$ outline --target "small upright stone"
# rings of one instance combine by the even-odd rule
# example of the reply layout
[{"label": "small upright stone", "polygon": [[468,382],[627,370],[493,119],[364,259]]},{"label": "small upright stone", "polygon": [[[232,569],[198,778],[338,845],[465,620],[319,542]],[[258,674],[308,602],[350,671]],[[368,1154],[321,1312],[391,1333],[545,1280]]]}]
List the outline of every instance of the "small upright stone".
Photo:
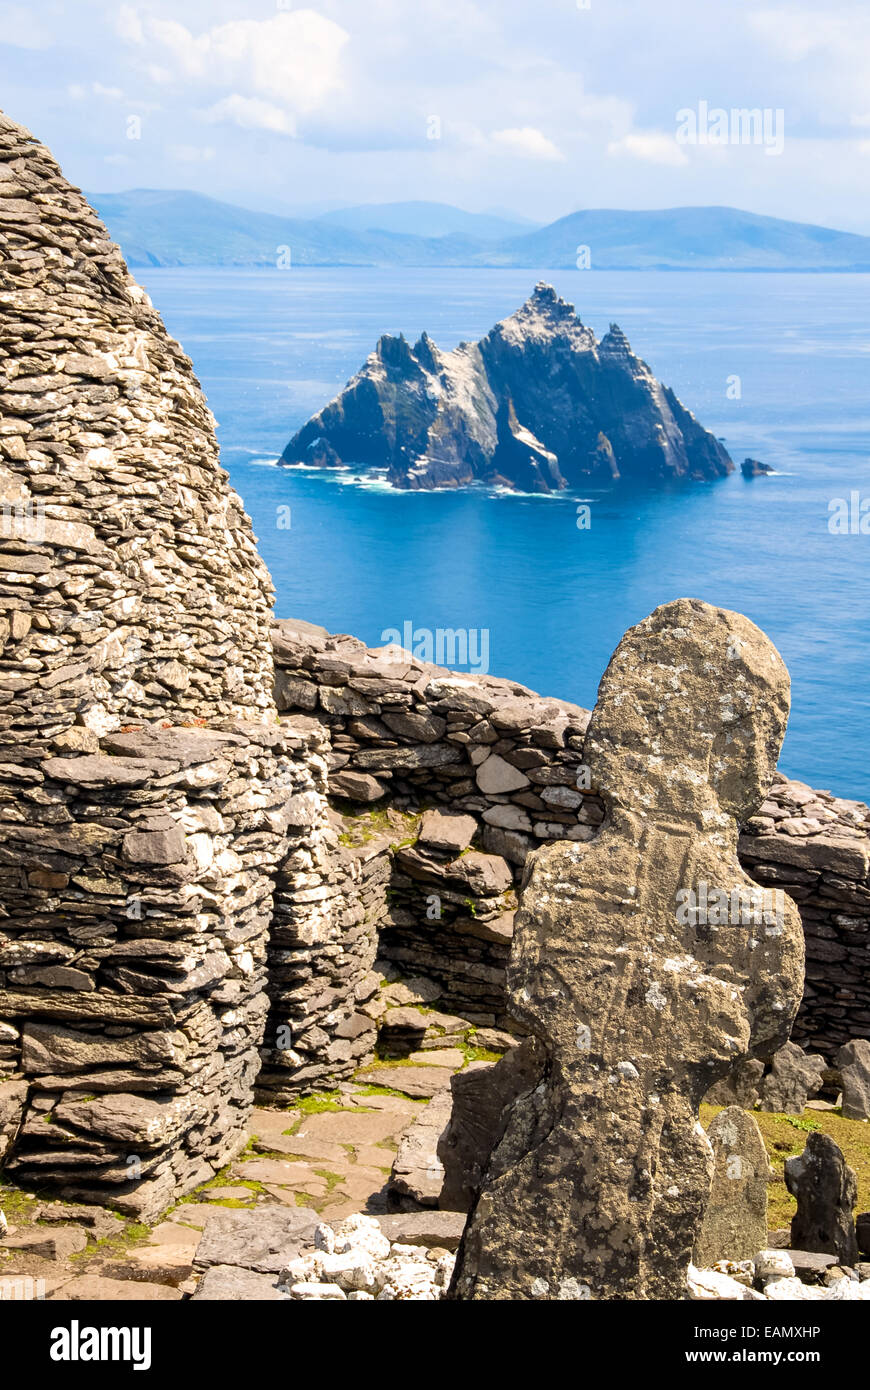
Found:
[{"label": "small upright stone", "polygon": [[801,1114],[806,1107],[807,1100],[818,1092],[827,1064],[826,1060],[818,1054],[809,1054],[792,1042],[787,1042],[771,1058],[771,1069],[762,1082],[760,1107],[763,1111],[790,1114]]},{"label": "small upright stone", "polygon": [[739,1106],[732,1106],[718,1113],[708,1128],[707,1136],[713,1148],[714,1170],[712,1189],[695,1249],[694,1265],[706,1270],[722,1260],[738,1261],[751,1259],[767,1240],[767,1184],[769,1177],[769,1162],[761,1132],[755,1119]]},{"label": "small upright stone", "polygon": [[[769,640],[744,617],[685,598],[660,608],[624,636],[603,678],[585,742],[584,761],[607,811],[599,835],[591,843],[559,842],[530,856],[507,977],[511,1013],[541,1043],[543,1063],[537,1083],[508,1102],[505,1128],[489,1159],[459,1252],[451,1297],[464,1300],[687,1299],[689,1266],[712,1182],[714,1156],[697,1118],[700,1098],[744,1056],[768,1055],[786,1042],[803,988],[803,935],[796,906],[783,895],[774,919],[747,925],[740,903],[757,890],[736,859],[737,827],[759,808],[772,779],[789,709],[787,670]],[[697,904],[718,901],[715,919]]]},{"label": "small upright stone", "polygon": [[846,1164],[842,1151],[830,1136],[817,1131],[810,1134],[803,1153],[787,1160],[784,1165],[786,1186],[797,1202],[797,1211],[791,1222],[792,1246],[797,1249],[835,1254],[843,1264],[852,1265],[859,1259],[854,1214],[857,1199],[857,1179],[854,1170]]},{"label": "small upright stone", "polygon": [[870,1120],[870,1041],[863,1039],[856,1039],[847,1043],[839,1049],[836,1058],[836,1064],[841,1073],[842,1103],[842,1113],[847,1118],[857,1120]]}]

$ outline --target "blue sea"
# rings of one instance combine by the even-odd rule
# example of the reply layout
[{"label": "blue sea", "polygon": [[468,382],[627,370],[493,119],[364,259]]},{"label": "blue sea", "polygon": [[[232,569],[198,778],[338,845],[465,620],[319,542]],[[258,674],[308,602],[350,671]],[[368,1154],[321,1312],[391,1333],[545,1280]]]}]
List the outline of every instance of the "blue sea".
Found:
[{"label": "blue sea", "polygon": [[[870,495],[870,277],[859,275],[460,270],[291,269],[285,270],[148,270],[140,274],[169,328],[192,358],[218,422],[223,461],[245,502],[277,588],[277,615],[301,617],[377,645],[391,627],[488,629],[490,672],[590,707],[607,661],[625,629],[664,601],[690,595],[746,614],[770,635],[792,671],[792,714],[781,766],[786,773],[845,796],[870,798],[870,536],[830,534],[830,501]],[[737,463],[749,454],[774,466],[777,475],[748,481],[742,477],[651,492],[598,492],[546,498],[487,491],[404,494],[354,476],[281,469],[274,462],[295,430],[342,387],[386,331],[416,338],[424,328],[443,349],[480,336],[523,301],[539,278],[553,283],[599,335],[616,321],[651,368],[726,445]],[[591,528],[577,529],[577,505],[591,502]]]}]

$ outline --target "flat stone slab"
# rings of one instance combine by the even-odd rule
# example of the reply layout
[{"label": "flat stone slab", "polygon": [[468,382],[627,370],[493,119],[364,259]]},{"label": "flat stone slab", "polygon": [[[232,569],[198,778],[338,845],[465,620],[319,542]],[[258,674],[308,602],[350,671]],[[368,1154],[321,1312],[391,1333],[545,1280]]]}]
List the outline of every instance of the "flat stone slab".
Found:
[{"label": "flat stone slab", "polygon": [[822,1274],[829,1268],[839,1264],[839,1257],[835,1254],[831,1254],[800,1250],[788,1249],[786,1253],[790,1256],[796,1272],[816,1272]]},{"label": "flat stone slab", "polygon": [[229,1265],[214,1265],[207,1269],[190,1301],[292,1301],[289,1296],[278,1291],[273,1274],[258,1273],[242,1267]]},{"label": "flat stone slab", "polygon": [[433,1210],[429,1211],[405,1213],[377,1217],[378,1223],[384,1235],[393,1243],[422,1246],[429,1248],[441,1248],[453,1251],[457,1249],[465,1226],[467,1217],[465,1213]]},{"label": "flat stone slab", "polygon": [[224,1208],[215,1210],[207,1222],[193,1261],[195,1270],[204,1270],[215,1265],[231,1265],[263,1273],[278,1273],[282,1267],[296,1257],[304,1244],[311,1242],[319,1219],[316,1213],[303,1209],[268,1205],[253,1210]]},{"label": "flat stone slab", "polygon": [[364,1109],[371,1109],[393,1114],[401,1117],[406,1121],[416,1113],[416,1107],[410,1100],[400,1096],[386,1095],[369,1095],[357,1094],[348,1098],[352,1103]]},{"label": "flat stone slab", "polygon": [[420,828],[419,843],[445,853],[457,854],[468,847],[478,830],[477,820],[470,816],[436,810],[431,810],[424,813]]},{"label": "flat stone slab", "polygon": [[269,1152],[285,1153],[291,1156],[286,1162],[291,1163],[293,1156],[322,1162],[344,1162],[347,1158],[347,1152],[339,1143],[297,1134],[292,1136],[279,1136],[275,1139],[271,1138],[255,1143],[254,1148],[256,1152],[271,1153]]},{"label": "flat stone slab", "polygon": [[119,1280],[160,1284],[178,1287],[193,1275],[193,1265],[189,1260],[181,1263],[173,1261],[155,1259],[139,1262],[132,1256],[126,1260],[114,1261],[102,1267],[102,1276]]},{"label": "flat stone slab", "polygon": [[367,1084],[378,1085],[397,1090],[408,1096],[428,1099],[449,1085],[452,1074],[451,1069],[425,1066],[409,1066],[407,1067],[383,1067],[357,1073],[357,1079]]},{"label": "flat stone slab", "polygon": [[116,1279],[98,1275],[84,1275],[67,1282],[49,1296],[52,1301],[86,1301],[91,1302],[114,1301],[181,1301],[184,1294],[178,1289],[169,1285],[144,1282],[136,1280]]},{"label": "flat stone slab", "polygon": [[[317,1177],[311,1165],[273,1159],[257,1159],[236,1163],[233,1167],[233,1175],[243,1181],[253,1181],[268,1184],[295,1184],[309,1181]],[[339,1149],[342,1158],[346,1160],[346,1153]]]},{"label": "flat stone slab", "polygon": [[[382,1111],[376,1110],[369,1112],[359,1109],[344,1111],[324,1112],[307,1117],[303,1122],[298,1132],[298,1138],[322,1139],[342,1144],[376,1144],[393,1136],[397,1136],[408,1122],[408,1112]],[[432,1075],[439,1075],[437,1069],[432,1069]],[[380,1084],[393,1085],[386,1081]]]},{"label": "flat stone slab", "polygon": [[447,1067],[453,1070],[461,1070],[465,1064],[465,1054],[458,1049],[445,1048],[412,1052],[409,1057],[410,1061],[418,1065]]},{"label": "flat stone slab", "polygon": [[76,1227],[67,1226],[63,1227],[35,1227],[20,1235],[10,1236],[4,1241],[3,1249],[54,1261],[64,1260],[73,1254],[83,1251],[87,1245],[87,1237],[84,1231]]},{"label": "flat stone slab", "polygon": [[166,1222],[183,1227],[193,1227],[197,1229],[191,1232],[194,1240],[198,1239],[197,1231],[201,1231],[204,1226],[213,1213],[212,1208],[203,1203],[183,1203],[168,1216]]}]

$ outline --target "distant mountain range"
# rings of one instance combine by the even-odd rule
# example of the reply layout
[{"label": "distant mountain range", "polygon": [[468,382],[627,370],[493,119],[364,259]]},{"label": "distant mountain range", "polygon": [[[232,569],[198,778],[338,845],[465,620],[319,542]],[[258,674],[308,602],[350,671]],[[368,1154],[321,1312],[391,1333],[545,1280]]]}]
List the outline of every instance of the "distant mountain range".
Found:
[{"label": "distant mountain range", "polygon": [[354,207],[303,218],[256,212],[187,191],[135,190],[117,194],[88,194],[131,266],[273,266],[282,257],[299,266],[573,268],[586,259],[591,269],[870,271],[870,237],[758,215],[726,207],[691,207],[652,211],[587,210],[577,212],[546,226],[527,226],[496,215],[474,214],[441,203],[413,202]]}]

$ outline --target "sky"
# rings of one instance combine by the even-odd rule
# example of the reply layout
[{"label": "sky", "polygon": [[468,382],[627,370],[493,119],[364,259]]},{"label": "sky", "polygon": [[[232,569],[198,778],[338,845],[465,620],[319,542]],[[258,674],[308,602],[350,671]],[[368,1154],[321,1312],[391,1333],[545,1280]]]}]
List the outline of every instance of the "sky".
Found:
[{"label": "sky", "polygon": [[[642,208],[718,204],[870,234],[870,5],[867,0],[829,0],[813,6],[792,0],[473,0],[184,0],[32,0],[19,4],[0,0],[0,107],[49,144],[71,181],[93,193],[139,188],[186,188],[251,208],[302,214],[342,205],[415,199],[449,202],[472,211],[501,211],[545,223],[583,207]],[[732,110],[768,112],[768,143],[742,143]],[[707,142],[690,138],[704,127],[702,102],[708,107]]]}]

